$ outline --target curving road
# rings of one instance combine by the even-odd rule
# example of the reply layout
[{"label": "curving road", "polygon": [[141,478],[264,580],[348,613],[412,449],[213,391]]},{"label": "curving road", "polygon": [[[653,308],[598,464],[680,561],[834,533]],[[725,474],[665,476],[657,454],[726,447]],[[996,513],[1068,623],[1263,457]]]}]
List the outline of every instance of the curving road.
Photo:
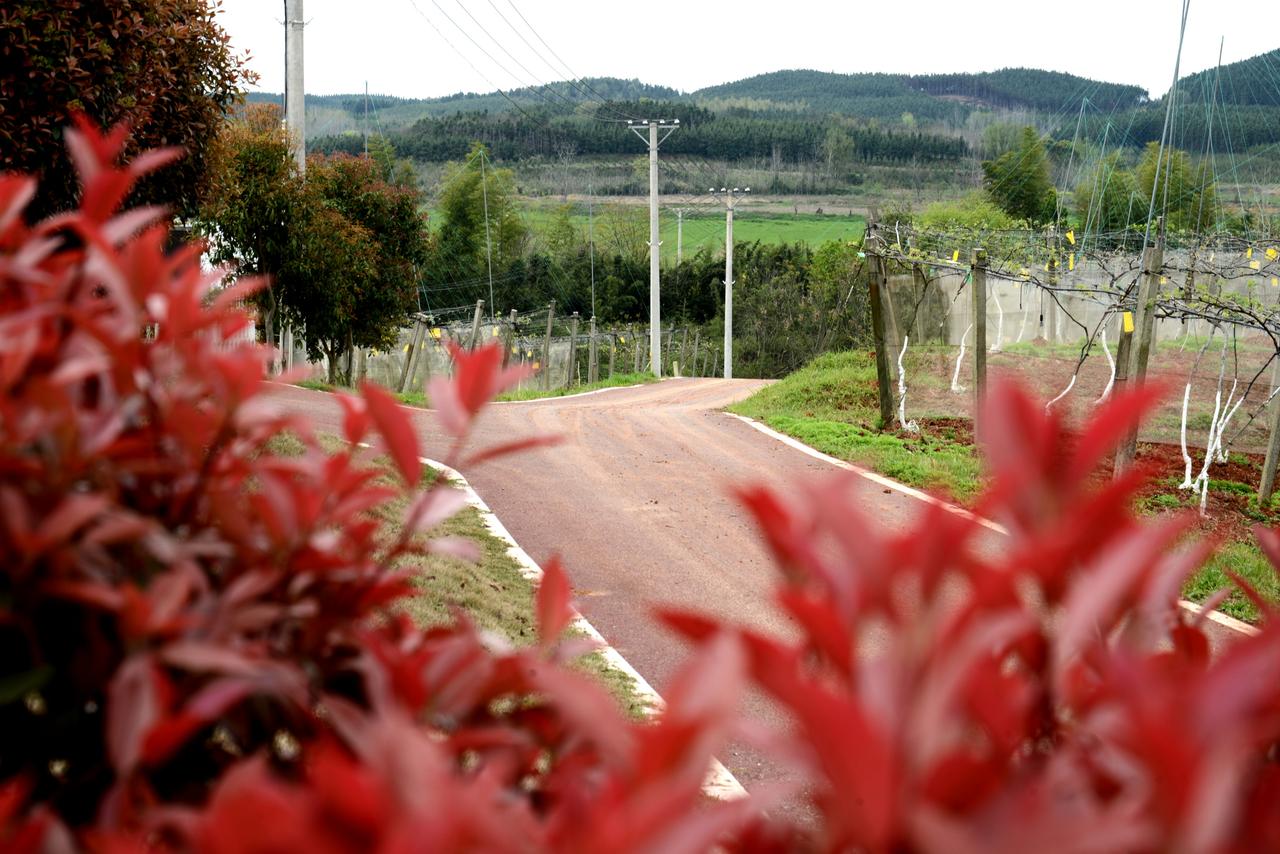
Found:
[{"label": "curving road", "polygon": [[[697,610],[782,634],[790,629],[770,603],[774,569],[751,521],[729,493],[732,485],[767,480],[783,490],[803,477],[832,471],[831,465],[765,434],[720,410],[766,384],[758,380],[673,379],[650,385],[565,398],[492,405],[481,415],[471,449],[538,433],[559,433],[564,443],[498,460],[462,472],[519,542],[537,561],[560,553],[573,582],[580,610],[661,694],[685,656],[684,644],[650,618],[650,605],[661,603]],[[889,526],[906,525],[923,506],[919,498],[882,483],[866,482],[862,497],[865,508]],[[341,434],[340,413],[331,395],[277,384],[273,397],[309,418],[317,429]],[[784,771],[745,746],[735,745],[719,757],[745,786],[786,776]],[[414,408],[413,415],[425,456],[439,456],[447,445],[430,412]],[[762,696],[750,696],[744,708],[749,716],[777,723],[779,715]]]}]

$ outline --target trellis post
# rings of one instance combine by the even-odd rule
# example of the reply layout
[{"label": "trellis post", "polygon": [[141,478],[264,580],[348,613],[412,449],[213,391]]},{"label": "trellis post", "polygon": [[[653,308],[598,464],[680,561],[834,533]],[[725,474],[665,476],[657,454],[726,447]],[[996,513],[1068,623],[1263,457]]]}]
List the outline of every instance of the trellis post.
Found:
[{"label": "trellis post", "polygon": [[[1274,491],[1278,463],[1280,463],[1280,399],[1273,398],[1270,403],[1268,444],[1258,491],[1258,500],[1261,507],[1265,510],[1270,504]],[[1277,353],[1277,363],[1273,370],[1272,393],[1280,384],[1280,353]]]},{"label": "trellis post", "polygon": [[885,323],[884,299],[887,289],[883,258],[880,253],[880,241],[875,223],[870,223],[864,244],[867,263],[873,340],[875,351],[881,430],[889,429],[893,421],[894,403],[891,382]]},{"label": "trellis post", "polygon": [[[1163,216],[1156,219],[1154,242],[1144,248],[1140,289],[1133,321],[1133,339],[1127,372],[1135,388],[1141,388],[1145,380],[1154,331],[1156,303],[1159,295],[1160,272],[1163,265],[1164,234]],[[1117,476],[1131,465],[1136,456],[1137,432],[1136,427],[1125,439],[1116,453],[1115,472]],[[1119,383],[1119,362],[1117,372],[1117,388]]]},{"label": "trellis post", "polygon": [[418,348],[421,344],[425,326],[421,318],[414,317],[414,331],[408,346],[397,387],[397,392],[404,393],[411,374],[412,365]]},{"label": "trellis post", "polygon": [[517,309],[513,308],[510,313],[506,333],[503,339],[504,352],[503,353],[503,366],[506,367],[510,364],[510,357],[514,348],[516,323],[518,313]]},{"label": "trellis post", "polygon": [[1049,287],[1042,297],[1046,304],[1045,309],[1045,340],[1050,343],[1057,343],[1058,337],[1058,305],[1056,296],[1057,292],[1060,249],[1060,240],[1055,229],[1050,225],[1047,232],[1047,243],[1049,254],[1047,279]]},{"label": "trellis post", "polygon": [[480,298],[476,303],[467,350],[474,350],[478,344],[480,323],[483,314],[484,300]]},{"label": "trellis post", "polygon": [[543,387],[544,391],[549,391],[551,387],[551,376],[550,363],[551,345],[554,317],[554,300],[548,304],[548,316],[542,356]]},{"label": "trellis post", "polygon": [[589,352],[588,383],[594,383],[598,381],[598,349],[596,329],[596,319],[594,315],[590,318],[589,325],[589,341],[588,348]]},{"label": "trellis post", "polygon": [[571,328],[569,342],[567,370],[566,388],[571,388],[574,384],[576,369],[576,351],[579,323],[579,315],[576,311],[571,314]]},{"label": "trellis post", "polygon": [[986,395],[987,379],[987,338],[986,334],[987,306],[987,254],[985,248],[973,248],[971,259],[971,285],[973,297],[974,361],[974,436],[979,436],[981,432],[981,414]]}]

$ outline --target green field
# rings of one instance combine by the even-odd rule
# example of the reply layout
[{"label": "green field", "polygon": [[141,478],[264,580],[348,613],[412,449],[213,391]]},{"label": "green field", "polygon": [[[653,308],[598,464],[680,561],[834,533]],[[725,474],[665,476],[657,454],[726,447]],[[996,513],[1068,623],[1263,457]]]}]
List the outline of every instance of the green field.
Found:
[{"label": "green field", "polygon": [[[759,241],[770,244],[804,242],[816,246],[832,240],[859,240],[865,229],[865,218],[859,215],[755,212],[747,208],[738,210],[735,216],[734,234],[736,243]],[[715,254],[723,253],[725,230],[724,212],[700,211],[696,214],[685,214],[683,229],[683,252],[686,258],[703,248]],[[647,209],[637,205],[622,207],[614,205],[612,215],[601,203],[595,210],[596,242],[601,251],[607,251],[607,217],[624,213],[630,232],[647,242]],[[535,239],[542,238],[558,213],[559,204],[537,202],[523,207],[521,215]],[[677,216],[673,208],[660,210],[660,231],[664,261],[675,261],[677,246]],[[589,221],[585,204],[574,204],[569,221],[585,240]],[[432,221],[439,222],[438,213],[432,210]]]}]

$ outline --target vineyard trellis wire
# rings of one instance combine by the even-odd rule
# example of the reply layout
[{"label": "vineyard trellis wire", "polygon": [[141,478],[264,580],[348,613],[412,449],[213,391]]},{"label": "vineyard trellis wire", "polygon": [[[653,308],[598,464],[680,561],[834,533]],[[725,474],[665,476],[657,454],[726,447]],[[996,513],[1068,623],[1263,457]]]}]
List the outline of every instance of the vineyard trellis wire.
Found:
[{"label": "vineyard trellis wire", "polygon": [[[1101,350],[1110,376],[1095,403],[1103,402],[1118,384],[1142,380],[1155,336],[1181,341],[1184,350],[1195,334],[1199,351],[1184,383],[1179,440],[1187,474],[1180,486],[1198,494],[1202,511],[1206,503],[1211,463],[1227,461],[1230,450],[1273,401],[1280,386],[1280,239],[1222,234],[1199,237],[1153,231],[1145,248],[1142,232],[1090,233],[1087,245],[1071,231],[1017,229],[987,232],[926,230],[899,223],[890,228],[871,225],[864,249],[880,261],[868,267],[881,275],[882,314],[887,320],[876,350],[884,349],[893,378],[881,395],[899,398],[889,405],[900,427],[909,432],[918,428],[907,412],[906,357],[911,341],[957,348],[949,389],[955,394],[966,390],[960,377],[978,315],[964,298],[971,293],[976,266],[969,254],[976,246],[986,250],[981,270],[988,294],[981,320],[995,319],[987,353],[1023,342],[1029,318],[1035,317],[1034,338],[1047,343],[1068,342],[1078,346],[1070,376],[1046,407],[1057,406],[1074,392],[1087,359]],[[1207,425],[1202,464],[1193,478],[1187,436],[1194,381],[1213,342],[1219,347],[1213,409]],[[1270,501],[1280,437],[1278,405],[1269,423],[1268,455],[1259,485],[1260,499]],[[1109,327],[1116,333],[1117,353],[1113,356],[1106,337]]]}]

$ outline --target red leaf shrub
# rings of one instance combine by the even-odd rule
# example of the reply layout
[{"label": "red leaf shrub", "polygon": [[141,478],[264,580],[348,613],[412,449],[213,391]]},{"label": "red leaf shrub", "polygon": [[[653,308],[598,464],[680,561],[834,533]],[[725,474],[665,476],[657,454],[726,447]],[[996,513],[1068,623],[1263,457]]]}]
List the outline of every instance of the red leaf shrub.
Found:
[{"label": "red leaf shrub", "polygon": [[[408,589],[395,561],[431,548],[419,535],[462,506],[454,494],[437,487],[411,499],[402,539],[386,543],[366,512],[395,496],[353,450],[375,428],[410,490],[420,475],[418,439],[404,412],[376,388],[338,399],[350,450],[325,454],[304,422],[278,410],[264,393],[262,349],[229,342],[248,322],[236,305],[253,284],[213,294],[194,247],[167,255],[158,211],[117,212],[132,183],[162,158],[116,164],[125,134],[81,127],[70,139],[85,189],[83,209],[27,228],[20,215],[34,188],[29,178],[0,178],[0,846],[18,851],[63,848],[247,851],[539,850],[1218,851],[1280,849],[1280,639],[1272,622],[1213,657],[1201,627],[1175,604],[1180,585],[1207,550],[1186,540],[1187,521],[1138,522],[1129,510],[1141,473],[1113,482],[1095,477],[1100,461],[1152,405],[1153,393],[1117,397],[1070,447],[1059,421],[1011,386],[992,387],[986,424],[995,485],[981,507],[1010,531],[1003,540],[971,516],[928,505],[907,532],[889,532],[861,511],[849,476],[814,481],[791,503],[764,486],[742,492],[782,570],[777,605],[800,626],[798,641],[784,641],[690,613],[663,616],[699,649],[668,691],[668,710],[650,725],[625,721],[611,697],[564,661],[580,644],[559,639],[572,617],[567,579],[553,563],[535,603],[541,643],[514,650],[457,616],[453,625],[424,631],[391,607]],[[761,816],[768,799],[708,804],[700,788],[711,757],[731,734],[756,738],[804,773],[813,821]],[[456,353],[456,377],[430,389],[457,459],[477,412],[512,380],[495,348]],[[772,696],[795,726],[767,737],[737,723],[735,698],[748,681]],[[302,456],[277,456],[270,441],[287,429],[302,439]],[[1263,548],[1280,557],[1280,533],[1265,532]]]}]

